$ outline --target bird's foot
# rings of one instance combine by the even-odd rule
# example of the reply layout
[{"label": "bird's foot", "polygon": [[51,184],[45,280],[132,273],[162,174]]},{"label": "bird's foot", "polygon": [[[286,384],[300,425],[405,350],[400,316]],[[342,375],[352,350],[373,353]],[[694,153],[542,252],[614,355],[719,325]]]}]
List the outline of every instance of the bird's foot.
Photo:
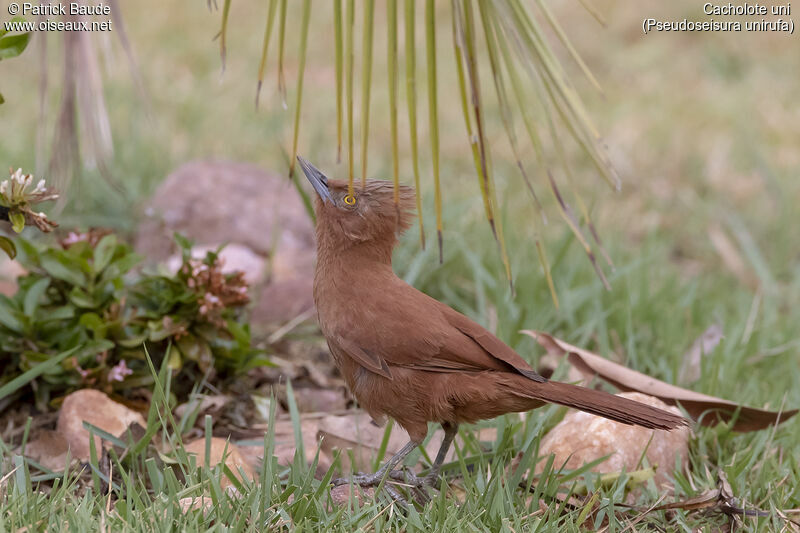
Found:
[{"label": "bird's foot", "polygon": [[405,468],[401,470],[393,470],[387,473],[378,472],[369,474],[359,472],[349,477],[333,479],[330,483],[335,486],[353,483],[364,488],[371,487],[378,487],[384,478],[386,478],[382,488],[393,500],[406,507],[408,503],[399,490],[402,487],[407,487],[414,500],[423,505],[431,500],[426,488],[433,487],[438,476],[419,476]]}]

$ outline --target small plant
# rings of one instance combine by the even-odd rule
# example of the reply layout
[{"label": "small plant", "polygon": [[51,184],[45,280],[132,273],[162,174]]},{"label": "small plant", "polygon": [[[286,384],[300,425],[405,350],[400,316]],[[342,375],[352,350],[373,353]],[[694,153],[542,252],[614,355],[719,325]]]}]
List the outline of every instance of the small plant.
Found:
[{"label": "small plant", "polygon": [[12,298],[0,295],[0,346],[5,358],[0,384],[64,351],[75,349],[72,355],[31,383],[38,407],[43,409],[52,397],[80,387],[94,387],[110,392],[148,385],[153,381],[146,362],[145,347],[158,363],[169,352],[168,366],[179,376],[195,378],[194,372],[232,374],[269,362],[263,352],[252,347],[249,328],[242,320],[244,305],[248,303],[247,288],[241,274],[222,274],[219,256],[211,252],[201,261],[189,256],[190,242],[177,238],[184,251],[183,264],[176,274],[132,274],[132,270],[142,259],[109,232],[92,231],[87,233],[71,233],[56,246],[41,248],[20,238],[20,261],[29,271],[18,279],[19,290]]},{"label": "small plant", "polygon": [[[48,218],[45,213],[33,211],[32,206],[40,203],[57,199],[58,195],[54,189],[47,187],[43,179],[39,181],[35,187],[31,188],[34,177],[30,174],[23,174],[21,167],[15,171],[11,167],[10,171],[10,178],[0,182],[0,219],[10,221],[13,231],[20,234],[27,224],[35,225],[41,232],[49,232],[59,225]],[[0,236],[0,247],[13,259],[16,255],[16,248],[12,240],[4,236]]]}]

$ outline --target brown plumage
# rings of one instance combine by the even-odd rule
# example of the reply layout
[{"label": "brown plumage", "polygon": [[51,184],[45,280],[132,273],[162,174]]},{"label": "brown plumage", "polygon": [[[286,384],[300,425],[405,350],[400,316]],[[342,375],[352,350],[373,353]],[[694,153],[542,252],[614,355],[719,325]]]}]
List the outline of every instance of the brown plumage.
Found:
[{"label": "brown plumage", "polygon": [[[455,310],[408,285],[394,274],[390,261],[399,234],[409,227],[413,218],[414,193],[410,187],[401,186],[398,205],[394,203],[393,184],[380,180],[368,180],[364,188],[357,187],[350,197],[346,182],[331,180],[305,160],[298,158],[304,171],[317,192],[316,211],[317,262],[314,283],[314,295],[320,326],[342,375],[361,406],[378,422],[392,416],[411,436],[406,454],[425,439],[429,421],[443,424],[447,435],[430,475],[421,482],[434,480],[458,424],[491,418],[510,412],[523,412],[551,402],[572,407],[627,424],[667,430],[687,423],[684,418],[646,405],[592,389],[550,381],[537,374],[523,358],[486,329]],[[405,454],[393,457],[378,473],[354,478],[360,484],[374,484],[401,461]]]}]

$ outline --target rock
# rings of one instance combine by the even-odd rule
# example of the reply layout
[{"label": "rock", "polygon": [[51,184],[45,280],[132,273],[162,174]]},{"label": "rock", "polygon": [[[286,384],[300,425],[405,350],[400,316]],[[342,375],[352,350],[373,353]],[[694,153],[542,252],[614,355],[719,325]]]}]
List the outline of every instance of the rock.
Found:
[{"label": "rock", "polygon": [[285,177],[267,172],[251,164],[218,161],[194,161],[183,165],[170,174],[157,190],[148,206],[147,218],[138,228],[135,246],[137,251],[154,261],[163,261],[177,251],[172,236],[176,230],[191,239],[199,246],[212,247],[227,243],[231,256],[229,267],[235,262],[254,279],[260,281],[268,257],[270,268],[267,283],[254,289],[254,305],[251,320],[256,327],[278,323],[284,323],[313,308],[312,285],[315,251],[313,225],[295,188]]},{"label": "rock", "polygon": [[[209,495],[205,494],[198,497],[187,497],[179,499],[177,503],[183,513],[185,514],[191,511],[201,511],[205,515],[213,509],[214,505],[214,499]],[[233,499],[237,499],[241,498],[241,495],[236,488],[232,486],[228,486],[225,491],[228,498]]]},{"label": "rock", "polygon": [[[210,465],[213,467],[225,461],[225,465],[231,470],[237,479],[242,480],[243,476],[251,480],[255,478],[253,469],[240,452],[238,446],[225,439],[212,436],[209,458]],[[196,454],[196,464],[198,468],[205,465],[205,459],[206,441],[204,437],[193,441],[185,445],[185,451],[189,454]],[[231,481],[224,475],[221,481],[221,486],[225,488],[232,485]]]},{"label": "rock", "polygon": [[347,399],[342,390],[315,388],[317,387],[304,387],[294,389],[294,394],[298,409],[302,413],[330,412],[343,411],[347,406]]},{"label": "rock", "polygon": [[22,265],[19,261],[8,258],[4,253],[0,253],[0,279],[8,281],[15,281],[19,277],[27,274],[27,270]]},{"label": "rock", "polygon": [[4,253],[0,253],[0,294],[11,297],[17,292],[18,288],[16,281],[18,277],[25,275],[27,271],[17,260],[13,260],[7,257]]},{"label": "rock", "polygon": [[[68,445],[72,456],[84,461],[90,458],[89,431],[83,427],[83,421],[87,422],[117,437],[121,437],[131,424],[137,424],[146,428],[146,423],[142,415],[117,402],[113,401],[105,394],[99,391],[91,389],[81,389],[67,396],[64,400],[57,421],[57,431],[62,434]],[[95,436],[96,449],[99,454],[101,443],[100,436]]]},{"label": "rock", "polygon": [[[583,412],[571,411],[541,441],[539,456],[555,455],[554,468],[574,469],[607,455],[611,456],[591,470],[595,472],[610,473],[625,470],[630,472],[643,467],[638,463],[646,448],[646,459],[650,466],[658,466],[654,480],[659,489],[671,489],[672,472],[676,465],[685,469],[688,459],[689,429],[684,427],[670,431],[647,429],[623,424]],[[677,408],[666,404],[659,399],[640,393],[619,393],[623,397],[676,413],[681,414]],[[539,473],[544,464],[543,460],[539,465]]]},{"label": "rock", "polygon": [[25,456],[35,461],[51,471],[58,472],[63,471],[67,465],[67,458],[69,446],[63,434],[59,432],[50,430],[43,430],[32,440],[25,446]]}]

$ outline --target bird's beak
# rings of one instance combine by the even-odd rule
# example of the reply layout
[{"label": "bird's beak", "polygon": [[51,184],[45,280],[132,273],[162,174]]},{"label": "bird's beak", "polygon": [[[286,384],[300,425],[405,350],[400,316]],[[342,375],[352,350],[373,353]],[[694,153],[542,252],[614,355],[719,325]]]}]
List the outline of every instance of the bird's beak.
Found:
[{"label": "bird's beak", "polygon": [[323,202],[329,201],[333,204],[333,199],[328,188],[328,179],[323,173],[308,161],[302,157],[298,155],[297,159],[305,175]]}]

